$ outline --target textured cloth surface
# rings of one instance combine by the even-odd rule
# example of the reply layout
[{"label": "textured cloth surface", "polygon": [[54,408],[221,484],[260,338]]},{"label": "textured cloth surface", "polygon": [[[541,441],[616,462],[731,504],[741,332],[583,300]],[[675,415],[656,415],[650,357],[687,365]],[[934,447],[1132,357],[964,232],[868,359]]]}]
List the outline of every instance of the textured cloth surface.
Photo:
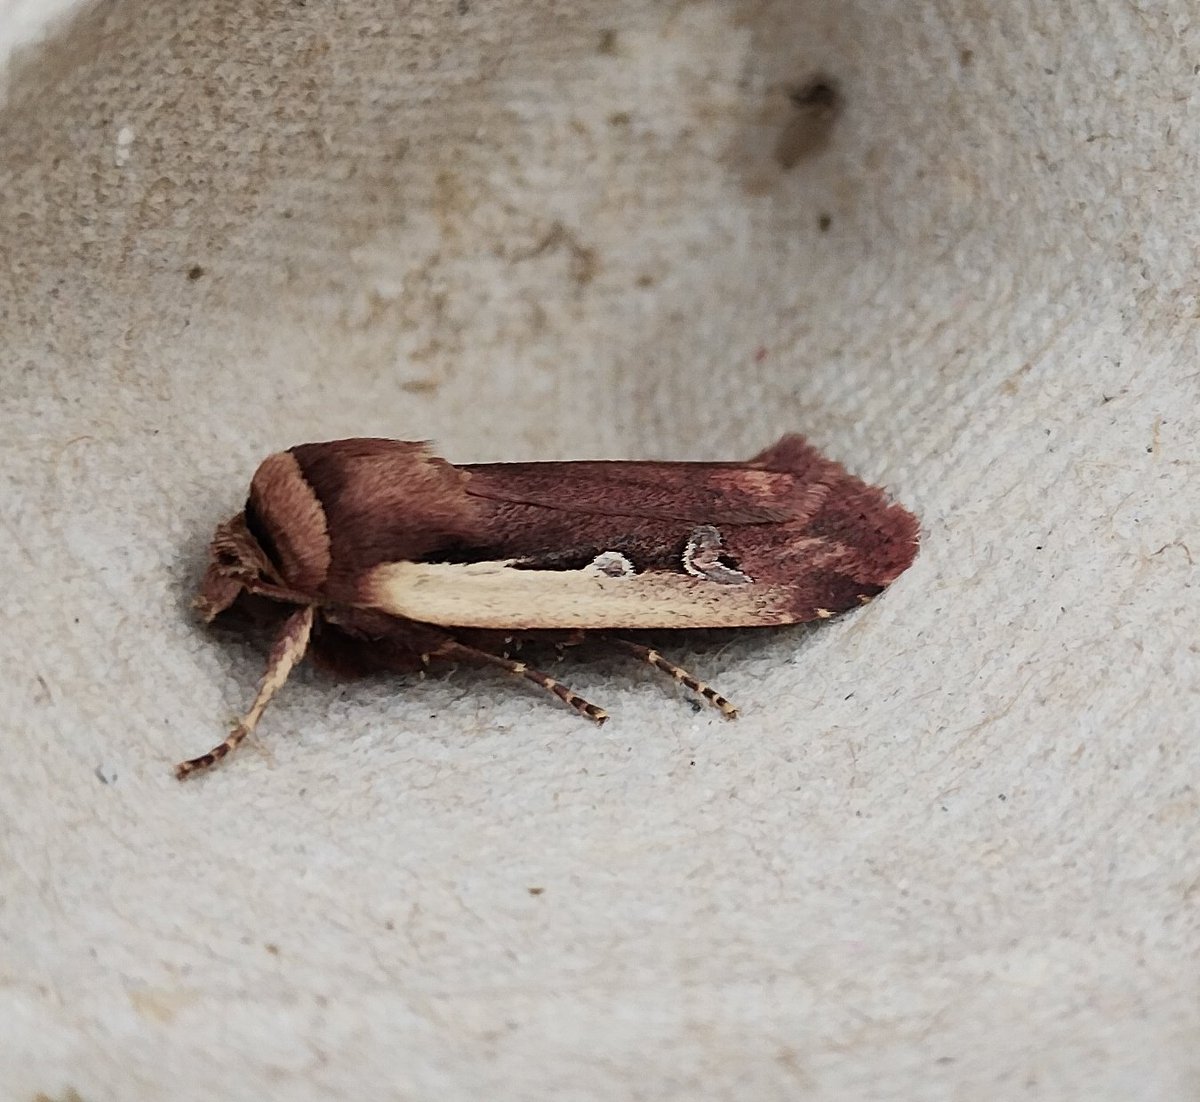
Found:
[{"label": "textured cloth surface", "polygon": [[[1200,676],[1197,221],[1200,173],[1195,109],[1200,36],[1191,4],[750,1],[246,4],[111,0],[86,9],[49,44],[14,60],[0,126],[0,490],[6,630],[0,642],[5,759],[0,785],[0,1097],[81,1099],[1194,1098],[1200,1089],[1196,822]],[[255,642],[201,630],[187,609],[213,525],[239,506],[255,463],[282,445],[353,434],[433,439],[452,461],[582,457],[740,458],[796,430],[918,512],[926,535],[919,561],[882,600],[843,621],[674,652],[743,708],[737,724],[700,711],[636,663],[566,659],[562,678],[614,715],[601,731],[524,685],[480,672],[340,685],[305,670],[269,709],[258,739],[212,775],[180,787],[170,764],[208,747],[249,698],[263,658]]]}]

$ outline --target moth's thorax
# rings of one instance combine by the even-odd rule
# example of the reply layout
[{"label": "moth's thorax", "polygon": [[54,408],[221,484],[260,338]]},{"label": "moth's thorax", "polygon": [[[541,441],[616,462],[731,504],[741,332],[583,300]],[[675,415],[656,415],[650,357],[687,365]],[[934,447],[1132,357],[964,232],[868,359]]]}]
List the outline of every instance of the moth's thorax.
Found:
[{"label": "moth's thorax", "polygon": [[282,591],[291,595],[317,597],[325,581],[330,564],[330,548],[323,508],[291,453],[280,453],[267,458],[254,474],[244,511],[218,526],[210,546],[210,561],[194,604],[205,620],[211,620],[232,605],[241,593],[258,593],[278,599]]},{"label": "moth's thorax", "polygon": [[331,559],[330,541],[324,508],[291,452],[273,454],[260,465],[253,478],[244,512],[245,526],[264,556],[268,559],[282,584],[287,588],[314,595],[320,592],[328,575]]}]

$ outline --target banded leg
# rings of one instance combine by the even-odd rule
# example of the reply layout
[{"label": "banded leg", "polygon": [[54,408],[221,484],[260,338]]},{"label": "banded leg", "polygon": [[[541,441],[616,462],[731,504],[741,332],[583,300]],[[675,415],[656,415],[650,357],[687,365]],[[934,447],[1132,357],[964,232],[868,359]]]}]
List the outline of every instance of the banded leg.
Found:
[{"label": "banded leg", "polygon": [[655,668],[671,677],[718,709],[728,719],[736,718],[738,714],[736,707],[719,693],[687,671],[666,659],[656,650],[626,640],[605,636],[607,641],[648,663]]},{"label": "banded leg", "polygon": [[256,697],[250,708],[225,739],[207,753],[178,764],[175,769],[175,776],[181,780],[193,773],[208,768],[237,748],[255,728],[268,703],[285,682],[294,666],[303,658],[310,639],[314,620],[313,606],[305,606],[290,616],[283,625],[271,649],[266,670],[260,681]]},{"label": "banded leg", "polygon": [[432,657],[454,659],[478,665],[494,665],[510,673],[524,678],[549,691],[575,710],[598,724],[603,724],[609,716],[604,710],[590,703],[569,688],[547,674],[520,662],[451,640],[440,645],[431,653]]}]

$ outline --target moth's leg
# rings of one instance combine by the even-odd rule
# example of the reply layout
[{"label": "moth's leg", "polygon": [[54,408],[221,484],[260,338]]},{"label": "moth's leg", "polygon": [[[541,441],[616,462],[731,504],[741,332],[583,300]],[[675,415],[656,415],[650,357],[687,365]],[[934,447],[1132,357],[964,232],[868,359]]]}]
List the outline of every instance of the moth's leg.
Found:
[{"label": "moth's leg", "polygon": [[211,766],[234,750],[253,731],[272,697],[285,682],[294,666],[303,658],[311,636],[314,619],[314,608],[310,605],[299,609],[285,621],[271,649],[266,670],[259,683],[257,695],[251,707],[224,740],[207,753],[178,764],[175,770],[176,777],[181,780],[193,773]]},{"label": "moth's leg", "polygon": [[556,629],[543,631],[526,631],[516,634],[507,634],[493,631],[464,633],[456,633],[456,640],[464,644],[509,658],[520,653],[523,647],[530,645],[553,648],[556,653],[555,661],[562,661],[566,648],[580,645],[586,641],[588,633],[577,629]]},{"label": "moth's leg", "polygon": [[590,703],[569,688],[547,674],[523,663],[449,639],[430,652],[430,657],[464,661],[479,665],[494,665],[510,673],[524,678],[551,692],[575,710],[599,724],[603,724],[608,717],[604,710]]},{"label": "moth's leg", "polygon": [[736,718],[738,714],[736,707],[719,693],[687,671],[666,659],[656,650],[626,640],[605,636],[605,640],[646,662],[660,671],[670,676],[720,710],[725,717],[731,719]]},{"label": "moth's leg", "polygon": [[556,661],[561,662],[565,656],[566,649],[584,644],[587,640],[587,633],[582,630],[574,630],[557,634],[553,641],[553,645],[556,652]]}]

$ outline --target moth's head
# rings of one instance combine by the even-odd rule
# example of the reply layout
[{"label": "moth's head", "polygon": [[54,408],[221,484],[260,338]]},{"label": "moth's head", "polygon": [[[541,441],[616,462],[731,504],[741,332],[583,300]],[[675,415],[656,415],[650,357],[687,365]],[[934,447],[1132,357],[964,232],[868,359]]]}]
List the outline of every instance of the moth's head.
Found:
[{"label": "moth's head", "polygon": [[217,528],[209,549],[209,563],[194,605],[207,622],[226,610],[244,593],[292,603],[313,603],[319,599],[329,570],[330,550],[324,510],[292,454],[287,452],[268,457],[255,473],[244,510]]},{"label": "moth's head", "polygon": [[245,592],[251,592],[262,583],[279,585],[277,570],[247,527],[244,512],[239,514],[218,526],[209,548],[209,562],[198,594],[194,601],[194,606],[205,621],[209,622],[226,610]]}]

